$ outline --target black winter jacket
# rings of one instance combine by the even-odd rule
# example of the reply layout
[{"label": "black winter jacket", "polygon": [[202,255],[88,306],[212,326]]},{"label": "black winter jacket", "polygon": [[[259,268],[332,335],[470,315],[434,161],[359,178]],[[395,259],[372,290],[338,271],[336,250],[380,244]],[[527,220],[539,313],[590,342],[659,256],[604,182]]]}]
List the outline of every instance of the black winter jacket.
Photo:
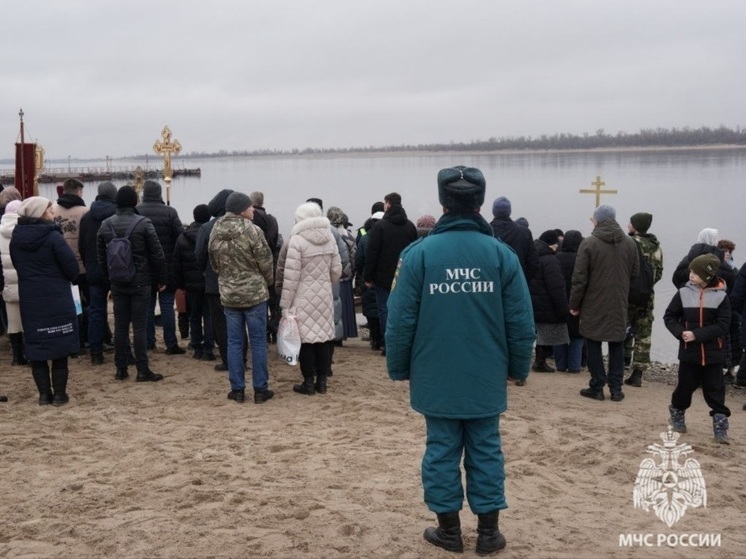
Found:
[{"label": "black winter jacket", "polygon": [[689,265],[695,257],[705,254],[712,254],[717,255],[721,262],[718,274],[726,283],[727,289],[730,293],[735,281],[735,273],[729,264],[724,261],[724,254],[722,250],[714,246],[703,243],[696,243],[691,248],[688,254],[681,260],[673,274],[672,280],[674,285],[679,289],[689,282]]},{"label": "black winter jacket", "polygon": [[[166,283],[168,274],[165,257],[153,224],[149,219],[144,218],[136,225],[130,236],[132,254],[136,272],[132,281],[128,283],[111,282],[111,293],[134,294],[146,286],[161,285]],[[110,223],[117,236],[123,236],[138,212],[133,208],[118,208],[115,214],[102,222],[97,237],[97,256],[99,268],[108,280],[107,263],[107,247],[114,235],[109,227]]]},{"label": "black winter jacket", "polygon": [[23,328],[26,355],[29,360],[43,361],[61,358],[79,352],[78,321],[71,291],[71,282],[77,280],[80,270],[76,256],[65,240],[59,227],[51,222],[21,217],[14,229],[10,243],[10,255],[18,276],[19,300]]},{"label": "black winter jacket", "polygon": [[[577,250],[583,239],[582,234],[578,231],[569,229],[566,233],[559,251],[556,255],[559,262],[560,268],[565,281],[566,291],[569,300],[571,288],[571,281],[577,255]],[[568,315],[567,320],[569,337],[574,338],[578,338],[582,337],[579,332],[579,316]]]},{"label": "black winter jacket", "polygon": [[[680,342],[678,357],[680,361],[704,366],[725,362],[725,337],[729,331],[731,319],[730,302],[725,290],[725,283],[721,280],[717,286],[703,289],[689,282],[674,295],[664,314],[664,322],[667,328]],[[692,331],[695,337],[694,342],[684,342],[681,337],[684,331]]]},{"label": "black winter jacket", "polygon": [[[366,287],[363,282],[360,287],[362,310],[362,314],[367,318],[378,318],[378,308],[374,289]],[[367,233],[360,237],[357,243],[355,258],[355,270],[363,270],[365,266],[367,248],[370,238]],[[369,218],[364,225],[364,230],[369,231],[374,224],[378,222],[378,219]]]},{"label": "black winter jacket", "polygon": [[97,198],[91,205],[90,210],[83,215],[80,223],[78,247],[80,256],[84,264],[89,285],[108,285],[105,273],[99,270],[97,255],[97,237],[101,222],[115,214],[117,206],[112,200]]},{"label": "black winter jacket", "polygon": [[205,278],[205,294],[212,295],[220,295],[219,288],[218,277],[210,262],[208,251],[210,234],[218,218],[225,214],[223,209],[211,220],[201,226],[196,239],[195,250],[196,261],[198,269],[202,270]]},{"label": "black winter jacket", "polygon": [[382,219],[377,222],[366,235],[370,237],[367,246],[363,276],[365,282],[372,282],[377,287],[390,290],[398,263],[399,256],[403,249],[418,238],[416,226],[407,218],[407,214],[402,206],[391,206]]},{"label": "black winter jacket", "polygon": [[173,292],[175,288],[172,265],[174,248],[178,237],[182,234],[184,229],[177,212],[173,207],[166,205],[160,196],[150,197],[144,193],[143,200],[137,207],[138,212],[142,215],[150,219],[154,227],[162,248],[168,269],[168,279],[166,283],[166,289]]},{"label": "black winter jacket", "polygon": [[198,222],[192,222],[177,240],[174,252],[173,261],[174,278],[177,288],[204,293],[205,287],[205,277],[203,271],[198,267],[195,252],[196,240],[200,229],[203,224]]},{"label": "black winter jacket", "polygon": [[494,236],[509,245],[517,255],[528,284],[530,284],[532,278],[539,270],[539,261],[532,234],[529,228],[516,224],[511,218],[494,218],[490,224],[492,228]]},{"label": "black winter jacket", "polygon": [[540,265],[538,273],[531,279],[529,286],[534,314],[535,323],[553,324],[558,323],[565,323],[569,312],[567,288],[555,253],[543,240],[536,240],[535,243]]}]

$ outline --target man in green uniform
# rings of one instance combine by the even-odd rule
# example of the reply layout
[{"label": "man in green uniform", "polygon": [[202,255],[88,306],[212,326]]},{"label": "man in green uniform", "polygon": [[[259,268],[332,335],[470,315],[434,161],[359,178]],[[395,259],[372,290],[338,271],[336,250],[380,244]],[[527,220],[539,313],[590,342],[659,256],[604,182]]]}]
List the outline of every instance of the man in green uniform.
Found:
[{"label": "man in green uniform", "polygon": [[[650,353],[653,319],[654,297],[653,292],[646,307],[629,306],[628,314],[631,330],[624,343],[625,364],[630,364],[632,372],[629,378],[624,381],[626,385],[641,387],[642,376],[650,362]],[[654,234],[647,233],[654,217],[648,213],[640,212],[631,216],[628,231],[630,235],[639,245],[643,256],[649,263],[653,272],[654,284],[661,280],[663,268],[663,256],[659,241]]]},{"label": "man in green uniform", "polygon": [[486,554],[505,548],[505,539],[498,529],[498,511],[507,507],[504,494],[504,465],[499,428],[499,416],[507,407],[507,378],[525,379],[529,373],[535,332],[530,296],[518,258],[508,246],[492,236],[492,229],[479,213],[485,194],[485,178],[479,169],[460,167],[444,169],[438,174],[439,198],[444,213],[428,236],[417,241],[402,251],[388,304],[389,311],[386,334],[387,366],[392,380],[410,380],[411,406],[426,417],[427,439],[422,465],[423,497],[429,509],[437,514],[438,527],[425,529],[424,539],[449,551],[463,551],[459,514],[464,498],[460,468],[462,457],[466,476],[466,496],[471,510],[478,515],[477,553]]}]

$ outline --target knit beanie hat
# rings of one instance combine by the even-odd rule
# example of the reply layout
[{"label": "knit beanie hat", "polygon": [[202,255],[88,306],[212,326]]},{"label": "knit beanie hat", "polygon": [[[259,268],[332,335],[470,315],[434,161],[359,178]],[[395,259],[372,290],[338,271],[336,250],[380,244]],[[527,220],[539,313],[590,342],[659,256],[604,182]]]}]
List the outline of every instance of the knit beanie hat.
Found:
[{"label": "knit beanie hat", "polygon": [[5,214],[17,214],[19,209],[22,204],[22,200],[11,200],[5,207]]},{"label": "knit beanie hat", "polygon": [[11,187],[5,187],[0,193],[0,207],[6,206],[9,201],[16,200],[22,200],[22,197],[20,191],[14,187],[10,186]]},{"label": "knit beanie hat", "polygon": [[505,218],[510,217],[512,210],[511,203],[506,197],[503,196],[496,198],[493,204],[492,212],[494,217],[501,218]]},{"label": "knit beanie hat", "polygon": [[106,181],[101,183],[98,187],[98,198],[105,199],[114,202],[116,198],[117,190],[116,186],[110,181]]},{"label": "knit beanie hat", "polygon": [[127,185],[120,188],[117,192],[115,200],[118,207],[121,208],[134,208],[138,203],[138,196],[136,191],[132,187]]},{"label": "knit beanie hat", "polygon": [[384,203],[379,201],[373,204],[371,210],[371,215],[376,213],[380,211],[381,212],[385,211],[384,210]]},{"label": "knit beanie hat", "polygon": [[143,198],[154,199],[161,199],[162,195],[162,191],[161,186],[158,182],[151,180],[145,180],[143,188]]},{"label": "knit beanie hat", "polygon": [[651,225],[653,216],[650,213],[640,212],[635,214],[630,217],[630,222],[634,229],[639,233],[643,234],[647,232]]},{"label": "knit beanie hat", "polygon": [[609,220],[615,220],[616,216],[616,213],[614,208],[608,205],[602,205],[597,207],[593,214],[593,219],[598,223]]},{"label": "knit beanie hat", "polygon": [[220,213],[225,211],[225,204],[227,199],[230,194],[234,192],[232,189],[224,189],[219,192],[212,198],[208,204],[208,208],[211,216],[216,218]]},{"label": "knit beanie hat", "polygon": [[331,206],[327,211],[327,217],[332,225],[336,227],[341,226],[345,227],[347,219],[342,209],[335,206]]},{"label": "knit beanie hat", "polygon": [[234,191],[227,197],[225,205],[226,212],[228,212],[239,215],[252,205],[249,196],[241,192],[236,192]]},{"label": "knit beanie hat", "polygon": [[719,258],[713,254],[703,254],[693,259],[689,265],[689,269],[699,276],[703,281],[709,284],[716,276],[721,263]]},{"label": "knit beanie hat", "polygon": [[529,228],[529,224],[528,220],[524,217],[520,217],[515,220],[515,223],[524,227]]},{"label": "knit beanie hat", "polygon": [[421,216],[417,221],[415,226],[419,229],[431,229],[435,226],[436,220],[434,216],[428,214]]},{"label": "knit beanie hat", "polygon": [[195,222],[200,223],[207,223],[210,219],[210,213],[207,204],[200,204],[194,207],[193,213],[193,217]]},{"label": "knit beanie hat", "polygon": [[547,230],[540,235],[539,239],[549,245],[559,244],[559,237],[555,230]]},{"label": "knit beanie hat", "polygon": [[34,218],[39,219],[52,204],[49,199],[39,196],[32,196],[23,201],[18,210],[18,216],[23,217]]},{"label": "knit beanie hat", "polygon": [[306,219],[309,219],[315,217],[323,217],[322,210],[320,206],[315,202],[306,202],[298,207],[295,212],[295,223],[298,223]]},{"label": "knit beanie hat", "polygon": [[319,198],[308,198],[306,202],[314,203],[318,205],[322,210],[323,212],[323,201]]},{"label": "knit beanie hat", "polygon": [[439,199],[440,204],[449,210],[470,212],[482,206],[484,202],[486,183],[483,173],[477,168],[461,166],[442,169],[437,176]]}]

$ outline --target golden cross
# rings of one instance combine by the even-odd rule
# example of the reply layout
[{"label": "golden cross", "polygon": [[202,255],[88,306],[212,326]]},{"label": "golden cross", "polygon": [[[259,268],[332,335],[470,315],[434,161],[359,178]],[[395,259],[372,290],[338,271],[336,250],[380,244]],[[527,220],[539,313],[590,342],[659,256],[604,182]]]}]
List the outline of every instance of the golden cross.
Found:
[{"label": "golden cross", "polygon": [[595,194],[596,198],[596,203],[595,207],[599,207],[600,203],[600,194],[616,194],[617,190],[606,189],[606,190],[601,189],[606,183],[602,181],[600,176],[596,176],[596,181],[591,183],[591,184],[597,188],[593,189],[580,189],[579,192],[582,193],[590,193]]},{"label": "golden cross", "polygon": [[167,196],[167,204],[170,205],[170,185],[173,174],[173,170],[171,166],[171,155],[177,155],[181,150],[181,144],[176,140],[171,141],[172,134],[168,126],[164,126],[161,135],[164,141],[157,140],[153,147],[155,153],[163,155],[164,161],[164,168],[163,173],[166,184]]}]

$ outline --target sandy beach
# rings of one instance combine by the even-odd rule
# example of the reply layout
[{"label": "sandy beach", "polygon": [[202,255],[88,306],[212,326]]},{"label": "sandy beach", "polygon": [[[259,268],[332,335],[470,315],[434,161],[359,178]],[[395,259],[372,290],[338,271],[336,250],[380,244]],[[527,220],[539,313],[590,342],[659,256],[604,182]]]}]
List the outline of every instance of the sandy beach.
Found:
[{"label": "sandy beach", "polygon": [[[410,558],[451,556],[422,540],[422,531],[436,520],[423,503],[419,467],[424,445],[424,420],[409,407],[408,384],[389,381],[383,359],[358,338],[337,349],[327,395],[301,396],[291,391],[301,372],[279,361],[271,346],[270,378],[277,397],[263,405],[229,402],[227,374],[215,372],[212,363],[152,352],[151,368],[167,377],[157,384],[114,381],[113,353],[103,367],[92,367],[87,356],[71,360],[70,404],[60,408],[38,406],[36,391],[28,367],[11,367],[7,337],[0,340],[0,391],[11,399],[0,406],[0,518],[0,557],[167,557],[190,558],[227,557],[312,558],[371,557]],[[642,388],[628,388],[622,403],[592,401],[578,396],[589,375],[532,374],[524,387],[509,386],[509,409],[501,419],[509,508],[501,513],[500,526],[509,543],[499,558],[691,557],[742,558],[746,542],[746,503],[744,425],[746,392],[729,388],[726,400],[732,411],[730,447],[714,443],[707,409],[698,391],[687,417],[690,432],[679,440],[692,446],[707,487],[707,508],[690,508],[671,529],[653,514],[633,507],[632,494],[641,461],[666,427],[671,384],[646,378]],[[476,519],[465,503],[462,518],[467,557],[475,557]],[[697,548],[681,544],[692,535],[720,535],[719,546]],[[652,534],[651,546],[620,546],[620,536]],[[659,547],[658,534],[668,538]]]}]

